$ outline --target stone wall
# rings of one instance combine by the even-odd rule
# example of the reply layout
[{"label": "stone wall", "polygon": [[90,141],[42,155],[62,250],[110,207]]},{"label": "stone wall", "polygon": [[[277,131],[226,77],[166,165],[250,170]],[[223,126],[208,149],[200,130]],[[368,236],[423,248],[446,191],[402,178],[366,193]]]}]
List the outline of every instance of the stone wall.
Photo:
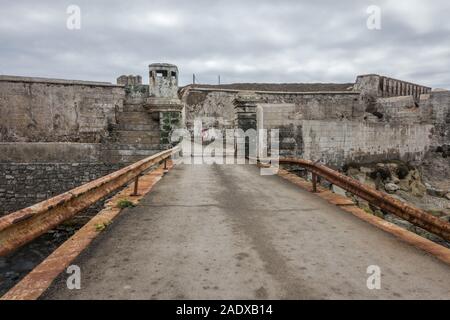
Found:
[{"label": "stone wall", "polygon": [[[41,201],[119,169],[126,165],[152,155],[169,146],[167,141],[172,129],[181,125],[180,112],[160,112],[161,120],[147,111],[145,107],[149,94],[149,85],[142,85],[140,76],[122,76],[117,80],[122,85],[113,85],[108,83],[5,76],[0,76],[0,188],[0,215],[14,211]],[[171,78],[172,83],[176,94],[176,79]]]},{"label": "stone wall", "polygon": [[5,142],[87,142],[91,143],[98,142],[107,137],[111,128],[116,122],[116,109],[121,109],[125,94],[124,87],[108,83],[20,77],[0,76],[0,134],[0,141]]},{"label": "stone wall", "polygon": [[428,115],[431,120],[431,123],[435,126],[433,134],[433,146],[450,145],[450,91],[441,91],[439,92],[432,92],[424,102],[423,104]]},{"label": "stone wall", "polygon": [[105,155],[102,144],[74,143],[17,143],[0,143],[0,215],[9,213],[39,202],[122,168],[126,164],[116,161],[111,161]]},{"label": "stone wall", "polygon": [[117,163],[116,164],[75,162],[67,163],[0,163],[0,216],[18,210],[62,193],[83,184],[115,171],[123,167],[123,164]]},{"label": "stone wall", "polygon": [[117,123],[116,114],[122,110],[125,94],[124,87],[113,85],[109,83],[6,76],[0,76],[0,150],[0,215],[17,210],[66,191],[116,170],[125,164],[114,162],[105,157],[103,145],[98,142],[106,142]]},{"label": "stone wall", "polygon": [[[255,99],[262,103],[276,103],[280,104],[291,103],[299,106],[298,113],[312,119],[332,119],[349,118],[357,116],[362,116],[364,112],[364,108],[358,92],[347,91],[325,92],[273,92],[255,91],[250,93],[255,95]],[[248,91],[201,88],[186,88],[181,91],[181,96],[184,106],[185,122],[188,129],[193,129],[194,119],[201,119],[203,123],[203,128],[212,128],[221,129],[234,128],[235,124],[235,110],[234,101],[240,94],[244,94]]]}]

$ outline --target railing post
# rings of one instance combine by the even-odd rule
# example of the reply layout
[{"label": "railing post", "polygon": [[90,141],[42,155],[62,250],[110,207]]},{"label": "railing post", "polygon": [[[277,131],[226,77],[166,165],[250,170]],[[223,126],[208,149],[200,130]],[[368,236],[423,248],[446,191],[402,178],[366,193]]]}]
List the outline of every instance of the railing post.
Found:
[{"label": "railing post", "polygon": [[139,176],[138,174],[135,178],[134,185],[134,190],[132,194],[130,195],[134,196],[137,196],[138,194],[138,186],[139,180]]},{"label": "railing post", "polygon": [[317,191],[317,175],[314,173],[312,173],[312,180],[313,192],[316,193]]}]

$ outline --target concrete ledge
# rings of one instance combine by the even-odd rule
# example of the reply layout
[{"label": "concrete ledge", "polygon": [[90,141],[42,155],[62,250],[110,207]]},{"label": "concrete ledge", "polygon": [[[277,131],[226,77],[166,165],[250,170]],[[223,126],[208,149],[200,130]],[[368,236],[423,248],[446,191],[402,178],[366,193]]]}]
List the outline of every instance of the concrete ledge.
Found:
[{"label": "concrete ledge", "polygon": [[44,143],[33,143],[14,142],[10,143],[0,143],[0,163],[65,163],[88,162],[99,162],[101,152],[100,148],[102,144],[82,143],[60,143],[56,142]]},{"label": "concrete ledge", "polygon": [[189,91],[193,92],[197,91],[204,92],[227,92],[232,93],[249,92],[257,94],[268,94],[291,95],[334,95],[332,94],[339,95],[360,95],[360,91],[320,91],[300,92],[278,91],[254,91],[234,89],[224,89],[204,88],[190,88]]},{"label": "concrete ledge", "polygon": [[6,75],[0,75],[0,82],[14,82],[37,83],[57,84],[64,85],[76,85],[93,86],[97,86],[116,87],[123,88],[125,85],[119,85],[113,84],[109,82],[99,82],[91,81],[75,80],[57,79],[53,78],[31,77],[14,76]]}]

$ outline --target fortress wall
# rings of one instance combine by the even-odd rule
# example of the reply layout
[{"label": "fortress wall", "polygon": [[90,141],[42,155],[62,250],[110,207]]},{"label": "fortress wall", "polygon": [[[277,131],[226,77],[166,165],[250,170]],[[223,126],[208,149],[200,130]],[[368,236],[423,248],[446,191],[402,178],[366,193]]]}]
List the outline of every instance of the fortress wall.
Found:
[{"label": "fortress wall", "polygon": [[276,128],[280,130],[280,155],[285,156],[297,156],[315,161],[320,159],[326,164],[339,167],[350,162],[370,162],[397,159],[408,161],[420,161],[431,146],[432,131],[434,127],[432,124],[416,123],[395,124],[386,122],[358,121],[353,121],[346,119],[326,119],[318,120],[302,116],[298,106],[294,104],[259,104],[262,114],[257,117],[263,124],[258,123],[258,127],[269,129]]},{"label": "fortress wall", "polygon": [[0,163],[0,216],[21,209],[52,197],[74,188],[88,182],[120,169],[124,165],[119,163],[89,163],[85,162],[43,163],[34,162],[30,163],[23,162],[21,163]]},{"label": "fortress wall", "polygon": [[114,163],[105,158],[101,144],[79,143],[28,143],[12,142],[10,143],[0,143],[0,216],[34,204],[64,192],[117,170],[126,165],[119,162]]},{"label": "fortress wall", "polygon": [[430,147],[431,143],[430,139],[433,126],[428,124],[411,124],[395,125],[387,123],[370,123],[342,121],[343,122],[321,121],[303,121],[302,128],[304,147],[304,157],[315,161],[321,159],[326,163],[340,167],[346,163],[355,162],[359,163],[372,162],[397,159],[405,161],[421,161]]},{"label": "fortress wall", "polygon": [[417,100],[419,99],[420,95],[429,93],[431,92],[431,88],[424,86],[388,77],[374,74],[370,74],[366,75],[362,75],[358,76],[356,81],[355,88],[356,90],[360,91],[364,94],[370,95],[376,97],[384,97],[407,96],[413,96]]},{"label": "fortress wall", "polygon": [[[321,92],[309,93],[299,92],[295,93],[283,92],[261,92],[255,91],[256,99],[262,103],[284,104],[288,103],[292,103],[298,106],[298,111],[303,116],[310,119],[329,119],[352,118],[362,118],[364,111],[364,107],[360,101],[358,92]],[[188,129],[192,129],[194,120],[197,118],[202,118],[204,127],[212,127],[219,129],[233,128],[236,115],[233,102],[241,91],[235,90],[203,89],[198,88],[185,91],[182,97],[185,108],[184,113]]]},{"label": "fortress wall", "polygon": [[417,103],[412,96],[398,96],[400,97],[378,98],[376,102],[376,110],[382,118],[383,121],[394,123],[417,123],[429,120],[429,116],[426,111],[426,109],[423,105],[421,106]]},{"label": "fortress wall", "polygon": [[116,109],[121,109],[125,95],[124,87],[107,83],[20,77],[0,76],[0,215],[12,212],[66,191],[116,170],[124,165],[103,160],[101,144],[97,143],[108,137],[112,126],[116,124]]},{"label": "fortress wall", "polygon": [[433,146],[450,145],[450,91],[440,91],[438,92],[432,92],[429,96],[424,102],[424,105],[429,114],[432,123],[434,124],[435,128],[433,136]]},{"label": "fortress wall", "polygon": [[115,113],[116,109],[122,108],[125,92],[123,86],[112,85],[108,83],[22,77],[0,76],[0,142],[86,142],[90,143],[99,142],[107,136],[111,125],[116,124]]}]

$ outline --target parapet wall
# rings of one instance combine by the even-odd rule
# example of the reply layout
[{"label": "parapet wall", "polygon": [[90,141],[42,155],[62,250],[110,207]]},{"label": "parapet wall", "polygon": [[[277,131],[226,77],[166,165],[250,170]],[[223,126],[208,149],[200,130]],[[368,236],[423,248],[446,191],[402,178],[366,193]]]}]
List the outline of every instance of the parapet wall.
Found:
[{"label": "parapet wall", "polygon": [[[149,96],[149,85],[143,85],[141,76],[122,76],[118,78],[119,86],[110,83],[7,76],[0,76],[0,215],[17,210],[107,174],[131,163],[152,155],[169,146],[168,137],[173,127],[180,124],[179,112],[161,112],[152,115],[144,107]],[[170,72],[169,77],[176,95],[177,80]],[[162,82],[159,89],[164,90]]]},{"label": "parapet wall", "polygon": [[367,94],[376,97],[384,97],[407,96],[413,96],[416,100],[419,99],[420,95],[430,93],[432,88],[408,82],[374,74],[370,74],[368,75],[361,75],[357,77],[355,85],[355,89],[363,93],[361,94]]},{"label": "parapet wall", "polygon": [[293,104],[259,104],[258,127],[268,129],[278,129],[280,133],[280,152],[282,156],[296,156],[315,161],[321,161],[329,165],[340,167],[349,162],[357,162],[361,163],[397,159],[405,161],[420,161],[432,145],[432,135],[433,125],[420,123],[398,124],[380,121],[373,121],[369,119],[358,121],[346,119],[324,119],[320,120],[303,117],[299,117],[299,107]]},{"label": "parapet wall", "polygon": [[[295,92],[253,91],[252,93],[259,102],[266,103],[293,103],[299,107],[297,116],[305,117],[313,119],[335,119],[348,118],[357,116],[362,117],[364,112],[364,107],[360,99],[359,92],[353,91],[305,92]],[[195,88],[182,91],[182,101],[184,105],[185,122],[188,129],[192,129],[195,118],[203,121],[203,126],[207,128],[212,127],[221,130],[229,128],[234,128],[236,115],[235,112],[234,101],[240,94],[244,94],[248,91],[238,90],[225,90],[205,88]]]},{"label": "parapet wall", "polygon": [[123,86],[113,85],[109,83],[21,77],[0,76],[0,134],[0,142],[79,142],[94,143],[99,142],[108,135],[111,125],[116,124],[115,111],[122,108],[125,92]]},{"label": "parapet wall", "polygon": [[69,163],[65,162],[59,163],[39,163],[35,162],[25,163],[0,163],[0,215],[7,214],[42,201],[71,189],[120,169],[124,165],[119,163],[112,164],[104,163],[98,163],[76,162],[73,161]]},{"label": "parapet wall", "polygon": [[110,161],[104,153],[102,144],[78,143],[32,143],[12,142],[8,143],[0,143],[0,215],[9,213],[39,202],[110,173],[119,169],[125,165],[119,161]]},{"label": "parapet wall", "polygon": [[7,76],[0,76],[0,215],[14,211],[61,193],[79,185],[102,176],[118,169],[124,165],[118,161],[112,162],[104,156],[101,142],[109,138],[112,129],[117,123],[116,112],[122,109],[125,96],[124,87],[102,82],[79,81]]}]

